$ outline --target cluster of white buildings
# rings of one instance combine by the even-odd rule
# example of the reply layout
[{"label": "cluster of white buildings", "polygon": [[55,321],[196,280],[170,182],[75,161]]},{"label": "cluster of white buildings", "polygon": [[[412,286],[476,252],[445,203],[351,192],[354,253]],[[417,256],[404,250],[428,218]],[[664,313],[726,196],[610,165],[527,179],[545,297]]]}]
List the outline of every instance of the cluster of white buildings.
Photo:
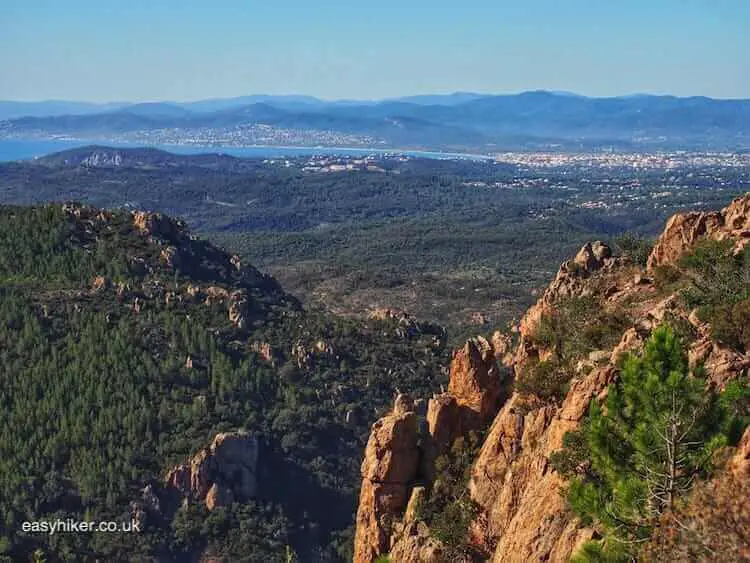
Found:
[{"label": "cluster of white buildings", "polygon": [[692,167],[721,166],[730,167],[750,167],[750,154],[730,153],[696,153],[679,151],[671,153],[631,153],[609,152],[585,153],[506,152],[492,155],[496,162],[532,167],[567,167],[576,166],[589,167],[593,166],[615,168],[655,168],[666,169]]}]

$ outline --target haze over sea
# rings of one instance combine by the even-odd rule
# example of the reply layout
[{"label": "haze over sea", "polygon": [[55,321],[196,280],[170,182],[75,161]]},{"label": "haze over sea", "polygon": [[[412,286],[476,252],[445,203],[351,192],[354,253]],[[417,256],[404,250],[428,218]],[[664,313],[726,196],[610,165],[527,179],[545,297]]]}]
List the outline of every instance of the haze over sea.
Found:
[{"label": "haze over sea", "polygon": [[120,143],[97,140],[32,140],[0,139],[0,162],[32,159],[56,152],[91,145],[112,146],[126,148],[141,148],[147,146],[179,154],[221,153],[243,158],[270,158],[293,157],[316,155],[334,155],[363,156],[371,154],[390,154],[397,153],[416,157],[440,159],[465,158],[475,160],[486,158],[480,155],[418,151],[406,151],[363,148],[258,146],[246,147],[166,145],[148,145]]}]

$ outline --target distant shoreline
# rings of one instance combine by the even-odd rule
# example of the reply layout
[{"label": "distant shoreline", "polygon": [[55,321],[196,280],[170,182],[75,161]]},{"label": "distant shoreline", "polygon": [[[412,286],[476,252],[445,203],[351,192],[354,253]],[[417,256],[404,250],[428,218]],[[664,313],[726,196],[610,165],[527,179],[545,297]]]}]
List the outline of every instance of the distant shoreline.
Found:
[{"label": "distant shoreline", "polygon": [[459,153],[405,149],[390,149],[362,147],[311,147],[268,145],[223,146],[179,144],[157,144],[85,139],[0,139],[0,162],[8,162],[20,160],[29,160],[57,152],[92,145],[110,146],[117,148],[155,148],[178,154],[226,154],[241,158],[275,158],[323,155],[342,155],[346,156],[376,154],[381,155],[392,154],[439,160],[492,160],[491,156],[485,154]]}]

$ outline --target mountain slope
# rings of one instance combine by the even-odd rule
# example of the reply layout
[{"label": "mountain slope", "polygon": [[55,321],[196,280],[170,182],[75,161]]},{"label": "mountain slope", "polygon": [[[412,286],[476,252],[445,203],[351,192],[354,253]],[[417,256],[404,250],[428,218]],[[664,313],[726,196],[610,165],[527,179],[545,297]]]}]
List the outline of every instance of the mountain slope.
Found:
[{"label": "mountain slope", "polygon": [[[156,213],[109,211],[74,204],[0,208],[0,363],[2,374],[0,425],[0,561],[28,560],[35,551],[47,560],[234,561],[244,557],[259,561],[283,561],[289,549],[305,560],[347,560],[356,491],[358,460],[371,421],[390,400],[396,387],[426,391],[438,387],[444,337],[442,329],[406,318],[358,322],[306,311],[270,277],[190,234],[183,223]],[[24,532],[21,522],[59,520],[137,522],[145,533],[79,534]],[[184,467],[201,469],[186,484]]]},{"label": "mountain slope", "polygon": [[237,134],[237,128],[259,125],[284,129],[333,132],[374,138],[387,146],[458,147],[486,150],[509,147],[561,144],[567,147],[614,145],[622,147],[741,148],[750,146],[750,100],[724,100],[696,97],[650,96],[595,98],[536,91],[512,95],[486,96],[463,94],[437,98],[421,97],[362,103],[345,103],[267,98],[250,98],[247,105],[239,106],[228,103],[211,110],[212,105],[139,104],[91,115],[60,115],[49,117],[26,117],[0,122],[0,135],[12,136],[144,134],[149,131],[169,129],[173,135],[201,132],[217,134],[221,139]]}]

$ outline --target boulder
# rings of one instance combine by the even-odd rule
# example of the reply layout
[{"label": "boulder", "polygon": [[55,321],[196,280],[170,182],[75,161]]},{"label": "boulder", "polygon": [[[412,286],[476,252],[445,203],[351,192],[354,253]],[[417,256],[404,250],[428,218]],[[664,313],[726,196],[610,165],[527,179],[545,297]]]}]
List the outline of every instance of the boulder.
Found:
[{"label": "boulder", "polygon": [[167,487],[177,491],[187,501],[205,502],[210,511],[214,506],[222,506],[235,501],[246,502],[255,497],[257,492],[257,484],[256,480],[258,456],[258,442],[256,436],[243,432],[219,433],[209,447],[202,449],[186,462],[171,469],[165,479]]},{"label": "boulder", "polygon": [[112,284],[111,280],[107,277],[103,276],[97,276],[92,283],[92,291],[97,292],[102,291],[110,288]]},{"label": "boulder", "polygon": [[221,486],[214,482],[206,495],[205,502],[206,506],[209,511],[212,511],[216,508],[231,505],[234,499],[234,496],[231,489]]},{"label": "boulder", "polygon": [[167,246],[161,250],[160,254],[160,258],[163,263],[168,267],[172,269],[178,268],[181,263],[179,251],[177,247],[173,246]]}]

